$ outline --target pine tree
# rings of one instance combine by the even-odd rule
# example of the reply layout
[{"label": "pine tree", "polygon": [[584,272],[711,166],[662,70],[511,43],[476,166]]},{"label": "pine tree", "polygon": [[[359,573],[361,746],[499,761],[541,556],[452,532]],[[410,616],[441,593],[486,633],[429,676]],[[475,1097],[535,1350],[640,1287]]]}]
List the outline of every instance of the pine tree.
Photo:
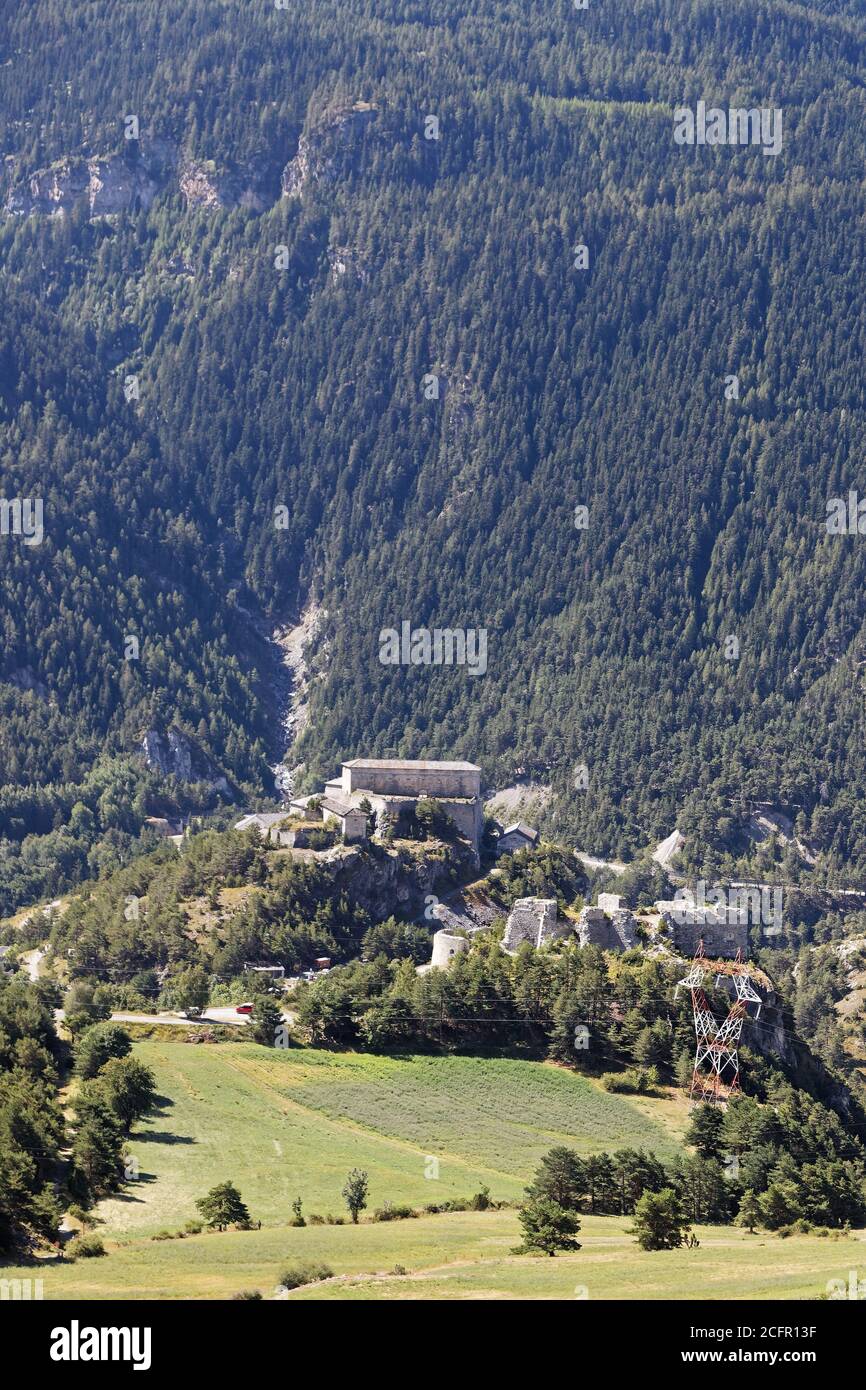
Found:
[{"label": "pine tree", "polygon": [[580,1229],[580,1223],[574,1212],[563,1207],[551,1199],[542,1197],[530,1197],[518,1208],[518,1217],[524,1233],[523,1244],[514,1253],[542,1252],[552,1257],[559,1251],[577,1251],[582,1247],[575,1237]]},{"label": "pine tree", "polygon": [[241,1197],[240,1191],[229,1181],[214,1186],[203,1198],[197,1200],[195,1204],[207,1225],[223,1231],[229,1224],[246,1225],[249,1221],[249,1212]]},{"label": "pine tree", "polygon": [[760,1203],[755,1193],[751,1190],[747,1190],[742,1197],[736,1219],[736,1224],[745,1227],[749,1233],[754,1233],[756,1227],[762,1222],[762,1211]]},{"label": "pine tree", "polygon": [[676,1194],[670,1187],[656,1193],[646,1192],[635,1206],[635,1223],[631,1233],[636,1235],[638,1243],[643,1250],[649,1251],[675,1249],[682,1245],[688,1228],[688,1223]]}]

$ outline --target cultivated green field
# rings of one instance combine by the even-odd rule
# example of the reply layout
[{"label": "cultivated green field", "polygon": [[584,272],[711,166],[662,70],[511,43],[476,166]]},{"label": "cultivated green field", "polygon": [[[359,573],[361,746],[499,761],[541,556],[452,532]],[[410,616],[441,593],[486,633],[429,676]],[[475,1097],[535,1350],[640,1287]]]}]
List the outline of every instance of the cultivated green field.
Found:
[{"label": "cultivated green field", "polygon": [[[520,1238],[516,1212],[512,1211],[445,1214],[398,1222],[337,1227],[265,1228],[260,1231],[216,1233],[160,1243],[140,1236],[121,1245],[106,1240],[107,1257],[65,1264],[49,1262],[1,1271],[4,1278],[42,1277],[45,1300],[229,1298],[241,1290],[258,1289],[266,1299],[274,1296],[279,1275],[286,1267],[310,1260],[326,1262],[338,1278],[291,1292],[288,1299],[560,1299],[575,1300],[806,1299],[821,1297],[830,1279],[847,1281],[849,1268],[863,1268],[866,1252],[863,1233],[837,1240],[798,1235],[786,1240],[765,1234],[749,1235],[733,1227],[697,1227],[700,1249],[642,1254],[628,1232],[628,1218],[582,1217],[581,1252],[551,1258],[510,1255]],[[406,1275],[393,1274],[395,1264],[405,1267]]]},{"label": "cultivated green field", "polygon": [[164,1103],[155,1115],[136,1128],[130,1146],[142,1174],[121,1196],[101,1205],[104,1234],[147,1233],[176,1228],[196,1216],[195,1200],[217,1182],[231,1178],[240,1188],[253,1218],[270,1225],[287,1223],[293,1198],[302,1196],[305,1212],[345,1214],[340,1193],[348,1170],[356,1165],[369,1171],[371,1209],[388,1200],[419,1205],[471,1194],[487,1183],[495,1200],[517,1197],[543,1154],[554,1144],[566,1142],[580,1151],[642,1145],[670,1159],[678,1149],[677,1128],[684,1122],[685,1108],[675,1098],[637,1105],[563,1069],[541,1063],[508,1059],[414,1056],[397,1058],[303,1050],[267,1050],[245,1043],[206,1046],[150,1040],[136,1045],[136,1055],[153,1068]]},{"label": "cultivated green field", "polygon": [[[135,1130],[130,1148],[140,1164],[140,1179],[98,1210],[107,1256],[74,1262],[47,1260],[0,1272],[6,1278],[40,1277],[46,1299],[221,1299],[251,1288],[273,1298],[283,1269],[312,1260],[332,1267],[336,1279],[292,1292],[289,1299],[569,1299],[814,1298],[866,1260],[863,1233],[844,1239],[750,1235],[734,1228],[698,1228],[700,1249],[646,1254],[639,1251],[624,1218],[582,1217],[581,1252],[553,1259],[511,1255],[521,1236],[515,1210],[437,1214],[398,1222],[288,1227],[291,1200],[301,1194],[307,1212],[344,1214],[340,1192],[349,1167],[369,1170],[371,1209],[389,1199],[416,1205],[470,1194],[486,1182],[494,1198],[516,1199],[544,1151],[559,1142],[584,1152],[627,1145],[647,1147],[670,1159],[677,1150],[688,1112],[682,1097],[624,1099],[554,1065],[508,1059],[387,1057],[299,1050],[269,1051],[247,1043],[198,1046],[162,1039],[136,1043],[136,1054],[155,1070],[162,1099],[158,1112]],[[154,1241],[152,1235],[196,1217],[195,1198],[226,1177],[236,1182],[261,1228]]]}]

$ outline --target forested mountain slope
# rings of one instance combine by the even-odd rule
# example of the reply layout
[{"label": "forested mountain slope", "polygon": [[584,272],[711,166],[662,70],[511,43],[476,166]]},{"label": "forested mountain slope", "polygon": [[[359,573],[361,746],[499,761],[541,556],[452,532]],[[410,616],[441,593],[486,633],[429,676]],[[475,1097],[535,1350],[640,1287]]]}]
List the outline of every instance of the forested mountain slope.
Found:
[{"label": "forested mountain slope", "polygon": [[[280,746],[275,656],[261,636],[316,598],[326,614],[314,654],[310,725],[289,758],[317,776],[355,754],[472,757],[495,785],[530,770],[555,786],[555,828],[593,850],[628,854],[679,824],[699,846],[727,841],[755,799],[785,807],[818,850],[821,872],[864,871],[863,538],[826,533],[827,499],[864,491],[864,19],[858,5],[611,3],[344,0],[278,9],[270,0],[33,2],[0,20],[4,168],[0,385],[2,496],[45,499],[45,538],[39,546],[2,536],[0,681],[4,908],[121,856],[147,812],[212,803],[220,773],[243,795],[267,790]],[[673,110],[699,102],[782,109],[782,149],[677,146]],[[487,670],[381,665],[379,631],[411,626],[487,630]],[[177,728],[194,743],[208,772],[197,791],[164,785],[137,757],[143,731]],[[126,659],[127,636],[140,639],[140,659]],[[76,837],[61,830],[78,800]],[[25,836],[53,831],[50,848]]]}]

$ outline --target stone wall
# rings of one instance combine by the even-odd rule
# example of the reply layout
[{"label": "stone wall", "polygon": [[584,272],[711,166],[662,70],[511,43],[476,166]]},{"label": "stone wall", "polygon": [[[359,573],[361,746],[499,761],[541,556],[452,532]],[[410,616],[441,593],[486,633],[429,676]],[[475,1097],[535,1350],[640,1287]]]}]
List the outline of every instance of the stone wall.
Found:
[{"label": "stone wall", "polygon": [[[477,855],[483,827],[483,806],[480,799],[455,801],[437,796],[437,802],[454,823],[459,833],[469,841]],[[397,822],[414,811],[417,800],[400,795],[383,795],[366,788],[364,792],[378,818],[387,813]],[[364,798],[358,790],[351,794],[356,802]]]},{"label": "stone wall", "polygon": [[449,798],[474,798],[480,796],[480,769],[470,764],[439,764],[435,763],[365,760],[343,763],[342,778],[342,790],[345,796],[361,790],[394,796]]},{"label": "stone wall", "polygon": [[571,929],[569,922],[558,918],[557,902],[553,899],[526,898],[515,900],[507,920],[503,944],[505,951],[515,951],[523,941],[529,941],[534,947],[539,947],[551,941],[567,936]]},{"label": "stone wall", "polygon": [[594,907],[584,907],[579,916],[577,930],[578,940],[581,946],[593,944],[607,950],[626,951],[635,945],[637,921],[627,908],[620,908],[609,914],[600,906]]},{"label": "stone wall", "polygon": [[697,950],[699,942],[703,940],[703,953],[711,958],[733,959],[740,949],[745,960],[749,955],[749,923],[740,923],[697,913],[689,914],[690,920],[679,921],[665,914],[675,950],[683,956],[692,957]]}]

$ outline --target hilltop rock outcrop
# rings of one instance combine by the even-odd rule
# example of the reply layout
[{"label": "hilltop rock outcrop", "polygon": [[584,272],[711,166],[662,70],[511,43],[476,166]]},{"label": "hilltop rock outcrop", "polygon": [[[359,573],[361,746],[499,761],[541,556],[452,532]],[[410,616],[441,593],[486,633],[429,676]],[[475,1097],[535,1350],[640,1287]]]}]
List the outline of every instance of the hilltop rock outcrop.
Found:
[{"label": "hilltop rock outcrop", "polygon": [[351,900],[381,920],[398,911],[404,917],[420,914],[427,897],[452,886],[455,878],[472,867],[473,859],[468,845],[433,845],[427,853],[423,849],[413,853],[403,849],[386,850],[380,847],[340,846],[318,860],[318,865],[333,877],[335,893],[345,892]]},{"label": "hilltop rock outcrop", "polygon": [[358,102],[350,107],[344,107],[322,116],[310,130],[303,133],[300,139],[297,153],[284,169],[281,182],[283,196],[301,196],[310,184],[333,181],[349,173],[358,166],[366,133],[379,114],[377,109],[367,103]]}]

